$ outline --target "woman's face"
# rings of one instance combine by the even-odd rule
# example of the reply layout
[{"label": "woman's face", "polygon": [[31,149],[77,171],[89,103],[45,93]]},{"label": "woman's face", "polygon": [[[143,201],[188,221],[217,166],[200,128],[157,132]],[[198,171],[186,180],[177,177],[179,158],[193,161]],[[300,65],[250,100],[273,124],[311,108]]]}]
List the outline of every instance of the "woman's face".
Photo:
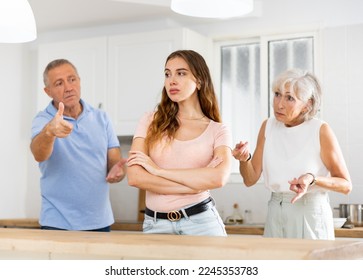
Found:
[{"label": "woman's face", "polygon": [[291,92],[287,89],[282,92],[275,92],[273,102],[273,106],[275,118],[279,121],[283,122],[286,126],[290,127],[298,125],[304,122],[305,118],[305,114],[307,113],[307,104],[299,99],[297,97],[295,93]]},{"label": "woman's face", "polygon": [[167,93],[170,99],[174,102],[180,102],[189,99],[197,90],[197,81],[185,60],[179,57],[175,57],[167,61],[165,68],[165,80],[164,85]]}]

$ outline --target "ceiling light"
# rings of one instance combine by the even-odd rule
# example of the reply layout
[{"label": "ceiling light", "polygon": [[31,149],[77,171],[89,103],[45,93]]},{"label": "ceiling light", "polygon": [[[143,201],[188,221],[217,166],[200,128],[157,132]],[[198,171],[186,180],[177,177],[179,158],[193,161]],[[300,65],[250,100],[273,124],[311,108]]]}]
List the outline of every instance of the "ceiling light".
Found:
[{"label": "ceiling light", "polygon": [[229,18],[242,16],[252,12],[253,8],[253,0],[171,0],[171,9],[175,12],[184,15],[196,17],[209,18]]},{"label": "ceiling light", "polygon": [[36,29],[36,25],[33,13],[30,5],[27,0],[0,0],[0,43],[19,43],[31,41],[36,39],[37,34]]}]

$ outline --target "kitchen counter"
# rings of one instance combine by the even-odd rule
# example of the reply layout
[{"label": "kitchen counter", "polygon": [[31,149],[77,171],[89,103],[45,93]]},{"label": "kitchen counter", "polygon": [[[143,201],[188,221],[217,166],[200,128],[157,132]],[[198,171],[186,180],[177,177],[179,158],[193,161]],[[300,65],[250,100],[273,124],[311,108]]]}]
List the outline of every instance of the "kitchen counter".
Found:
[{"label": "kitchen counter", "polygon": [[[230,234],[239,234],[258,235],[262,235],[264,231],[264,227],[263,226],[245,225],[226,225],[226,231]],[[343,228],[335,228],[335,237],[338,238],[363,238],[363,227],[355,227],[351,229]]]},{"label": "kitchen counter", "polygon": [[245,238],[240,235],[231,235],[227,237],[189,236],[146,234],[138,232],[115,231],[109,232],[65,231],[49,231],[36,229],[0,228],[0,259],[94,259],[162,259],[169,260],[214,259],[219,260],[228,259],[269,260],[331,259],[363,259],[363,241],[340,240],[331,241],[319,240],[285,239],[265,238]]},{"label": "kitchen counter", "polygon": [[[226,225],[226,230],[229,235],[233,234],[252,235],[262,235],[264,230],[263,225],[259,224],[253,224],[251,225],[244,224],[240,225]],[[9,228],[29,228],[38,229],[40,226],[37,219],[2,219],[0,222],[0,227]],[[363,238],[363,227],[355,227],[351,229],[339,228],[335,229],[335,236],[345,238]],[[142,223],[134,222],[126,222],[116,221],[116,223],[111,226],[111,230],[128,231],[142,231]]]},{"label": "kitchen counter", "polygon": [[[252,235],[263,235],[264,229],[263,225],[258,224],[256,225],[249,225],[226,225],[226,230],[229,235],[233,234]],[[363,227],[355,227],[351,229],[341,228],[335,228],[335,237],[344,238],[363,238]],[[122,222],[124,223],[115,223],[112,227],[113,230],[136,231],[142,231],[142,223],[128,223]]]}]

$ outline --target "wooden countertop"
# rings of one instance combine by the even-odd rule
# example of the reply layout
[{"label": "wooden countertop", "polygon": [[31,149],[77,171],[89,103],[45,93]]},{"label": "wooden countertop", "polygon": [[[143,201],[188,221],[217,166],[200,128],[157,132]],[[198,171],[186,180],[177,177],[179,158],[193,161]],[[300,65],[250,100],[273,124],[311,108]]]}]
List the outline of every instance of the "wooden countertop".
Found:
[{"label": "wooden countertop", "polygon": [[247,238],[240,235],[231,235],[227,237],[189,236],[146,234],[138,232],[113,231],[109,232],[61,231],[51,231],[35,229],[0,228],[0,259],[7,259],[115,259],[141,259],[184,260],[201,259],[206,260],[211,259],[220,260],[229,259],[268,260],[333,259],[363,259],[363,242],[359,241],[341,240],[330,241],[318,240],[259,238]]},{"label": "wooden countertop", "polygon": [[[40,228],[40,226],[37,219],[0,219],[0,227],[11,228],[31,228],[36,229]],[[262,225],[226,225],[226,230],[228,234],[234,234],[257,235],[262,235],[264,229]],[[363,238],[363,227],[355,227],[351,229],[339,228],[335,230],[335,237],[356,238]],[[130,231],[142,231],[142,223],[134,222],[126,222],[116,221],[116,223],[111,226],[111,230]]]}]

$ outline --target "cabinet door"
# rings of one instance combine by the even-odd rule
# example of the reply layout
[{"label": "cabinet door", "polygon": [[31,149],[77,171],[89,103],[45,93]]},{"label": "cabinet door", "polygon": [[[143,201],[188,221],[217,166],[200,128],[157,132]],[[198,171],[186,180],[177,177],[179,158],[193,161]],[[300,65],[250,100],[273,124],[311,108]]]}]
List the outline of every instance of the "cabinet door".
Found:
[{"label": "cabinet door", "polygon": [[192,48],[193,42],[197,45],[199,50],[203,49],[205,41],[194,39],[198,36],[195,33],[185,29],[171,29],[173,30],[157,31],[137,34],[114,36],[109,39],[109,97],[108,102],[111,106],[109,111],[112,116],[118,135],[133,135],[138,122],[143,113],[149,111],[153,111],[159,102],[164,83],[164,66],[167,56],[172,52],[178,49]]},{"label": "cabinet door", "polygon": [[98,37],[95,38],[71,41],[49,43],[40,45],[38,50],[38,83],[37,110],[43,110],[50,101],[50,99],[43,90],[44,86],[42,74],[47,64],[54,59],[63,58],[68,60],[74,64],[77,69],[81,79],[81,98],[92,105],[92,106],[104,108],[106,104],[107,78],[107,37]]}]

